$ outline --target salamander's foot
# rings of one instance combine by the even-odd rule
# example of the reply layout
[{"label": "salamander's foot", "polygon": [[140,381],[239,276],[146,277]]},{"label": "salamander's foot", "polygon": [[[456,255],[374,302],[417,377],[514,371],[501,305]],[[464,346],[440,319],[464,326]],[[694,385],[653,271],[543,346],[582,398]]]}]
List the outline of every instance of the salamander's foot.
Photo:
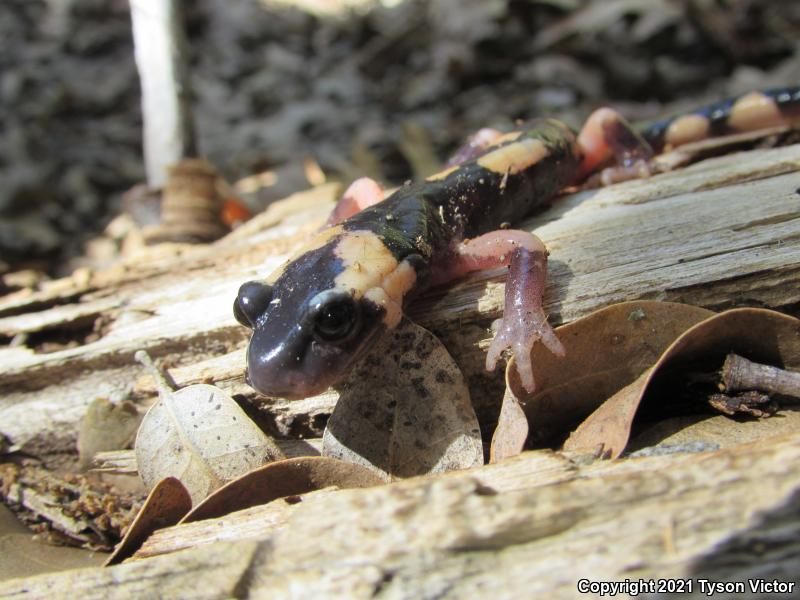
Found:
[{"label": "salamander's foot", "polygon": [[533,345],[539,340],[555,355],[561,357],[565,355],[564,347],[549,324],[542,303],[546,273],[546,252],[531,251],[526,248],[518,248],[512,253],[508,279],[506,284],[505,311],[496,335],[489,348],[486,360],[486,370],[493,371],[502,352],[509,347],[513,350],[516,366],[522,385],[528,392],[532,392],[535,388],[531,356]]},{"label": "salamander's foot", "polygon": [[608,167],[602,170],[598,175],[599,183],[604,186],[608,186],[613,184],[636,179],[644,179],[648,178],[655,173],[651,160],[639,159],[628,165],[623,165]]}]

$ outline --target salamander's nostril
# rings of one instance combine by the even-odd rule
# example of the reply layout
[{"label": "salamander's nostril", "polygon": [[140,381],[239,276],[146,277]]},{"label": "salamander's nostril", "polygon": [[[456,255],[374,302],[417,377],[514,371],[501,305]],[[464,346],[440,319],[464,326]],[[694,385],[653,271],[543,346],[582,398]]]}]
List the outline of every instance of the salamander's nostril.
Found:
[{"label": "salamander's nostril", "polygon": [[265,312],[272,298],[272,286],[256,281],[250,281],[243,284],[240,288],[236,299],[233,308],[234,315],[238,322],[247,327],[254,328],[258,318]]}]

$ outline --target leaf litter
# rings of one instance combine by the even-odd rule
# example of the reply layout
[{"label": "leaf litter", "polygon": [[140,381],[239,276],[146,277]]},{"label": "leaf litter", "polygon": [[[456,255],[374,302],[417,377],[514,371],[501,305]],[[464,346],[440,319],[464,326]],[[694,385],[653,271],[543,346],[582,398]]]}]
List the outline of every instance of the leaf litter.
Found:
[{"label": "leaf litter", "polygon": [[173,477],[167,477],[158,482],[149,495],[124,537],[103,565],[110,566],[121,562],[133,555],[149,536],[156,530],[176,524],[188,513],[192,506],[192,502],[189,493],[179,480]]},{"label": "leaf litter", "polygon": [[333,486],[341,489],[368,487],[383,483],[383,479],[368,468],[329,457],[297,457],[274,462],[249,472],[230,482],[216,491],[189,512],[180,522],[187,523],[223,516],[232,512],[268,503],[276,499],[299,495]]},{"label": "leaf litter", "polygon": [[[511,359],[507,374],[507,388],[497,429],[492,441],[492,461],[519,453],[526,443],[537,447],[558,445],[565,440],[563,450],[609,457],[620,457],[634,432],[634,416],[643,427],[647,422],[685,414],[709,412],[711,406],[735,416],[767,417],[775,413],[773,399],[767,393],[749,390],[736,396],[722,396],[720,392],[725,390],[717,372],[730,352],[770,365],[796,370],[800,367],[800,320],[769,310],[748,308],[734,309],[718,314],[699,308],[680,304],[643,301],[617,304],[557,329],[558,335],[568,350],[563,362],[534,349],[534,375],[540,387],[528,395],[516,379]],[[709,379],[699,386],[695,380]],[[716,380],[707,376],[716,372]]]},{"label": "leaf litter", "polygon": [[442,343],[430,332],[405,318],[402,323],[388,335],[353,370],[341,387],[340,396],[323,436],[323,454],[368,467],[387,480],[472,467],[483,464],[483,450],[479,426],[462,373]]},{"label": "leaf litter", "polygon": [[135,449],[139,473],[147,488],[151,489],[165,477],[176,477],[186,487],[195,505],[225,483],[267,462],[283,458],[283,454],[271,439],[255,425],[233,399],[217,387],[199,383],[175,391],[143,352],[137,354],[137,358],[149,364],[159,388],[159,399],[145,415],[136,438]]}]

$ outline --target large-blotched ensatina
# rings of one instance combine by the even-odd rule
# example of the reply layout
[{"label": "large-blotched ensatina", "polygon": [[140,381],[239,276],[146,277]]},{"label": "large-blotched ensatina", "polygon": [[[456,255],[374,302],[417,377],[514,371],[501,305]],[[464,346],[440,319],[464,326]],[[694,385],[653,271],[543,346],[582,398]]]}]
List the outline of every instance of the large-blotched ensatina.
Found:
[{"label": "large-blotched ensatina", "polygon": [[534,386],[529,350],[538,339],[557,355],[564,350],[548,323],[542,305],[547,253],[543,243],[530,233],[500,228],[524,217],[567,186],[578,183],[616,159],[613,169],[646,175],[653,152],[722,134],[800,123],[800,87],[749,93],[696,111],[661,121],[635,132],[613,109],[596,110],[578,135],[556,120],[537,120],[510,134],[481,129],[442,171],[416,184],[403,186],[384,200],[382,191],[370,180],[358,180],[345,194],[324,229],[306,243],[293,258],[265,280],[242,284],[233,308],[238,321],[254,330],[247,353],[248,383],[266,395],[290,398],[307,397],[339,382],[382,334],[399,324],[404,306],[420,291],[472,271],[508,264],[504,317],[487,356],[487,368],[493,369],[503,349],[514,349],[521,381],[529,390]]}]

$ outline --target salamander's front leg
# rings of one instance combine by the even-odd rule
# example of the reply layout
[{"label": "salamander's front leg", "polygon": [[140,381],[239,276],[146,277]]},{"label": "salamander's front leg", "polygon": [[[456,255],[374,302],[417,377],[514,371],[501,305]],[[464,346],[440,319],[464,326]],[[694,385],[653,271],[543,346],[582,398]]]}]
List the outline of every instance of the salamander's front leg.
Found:
[{"label": "salamander's front leg", "polygon": [[552,352],[558,356],[565,356],[564,348],[547,321],[542,302],[546,281],[547,250],[539,238],[525,231],[513,230],[499,230],[461,243],[448,254],[446,264],[442,261],[433,265],[432,276],[433,283],[442,283],[474,271],[506,265],[509,269],[505,292],[505,310],[498,331],[487,353],[486,370],[493,371],[502,352],[507,348],[513,349],[520,378],[524,388],[531,392],[535,386],[531,361],[531,351],[535,342],[539,340]]},{"label": "salamander's front leg", "polygon": [[350,217],[364,209],[383,200],[385,195],[379,184],[372,179],[367,177],[363,177],[354,181],[346,190],[330,214],[326,222],[325,226],[334,225]]}]

